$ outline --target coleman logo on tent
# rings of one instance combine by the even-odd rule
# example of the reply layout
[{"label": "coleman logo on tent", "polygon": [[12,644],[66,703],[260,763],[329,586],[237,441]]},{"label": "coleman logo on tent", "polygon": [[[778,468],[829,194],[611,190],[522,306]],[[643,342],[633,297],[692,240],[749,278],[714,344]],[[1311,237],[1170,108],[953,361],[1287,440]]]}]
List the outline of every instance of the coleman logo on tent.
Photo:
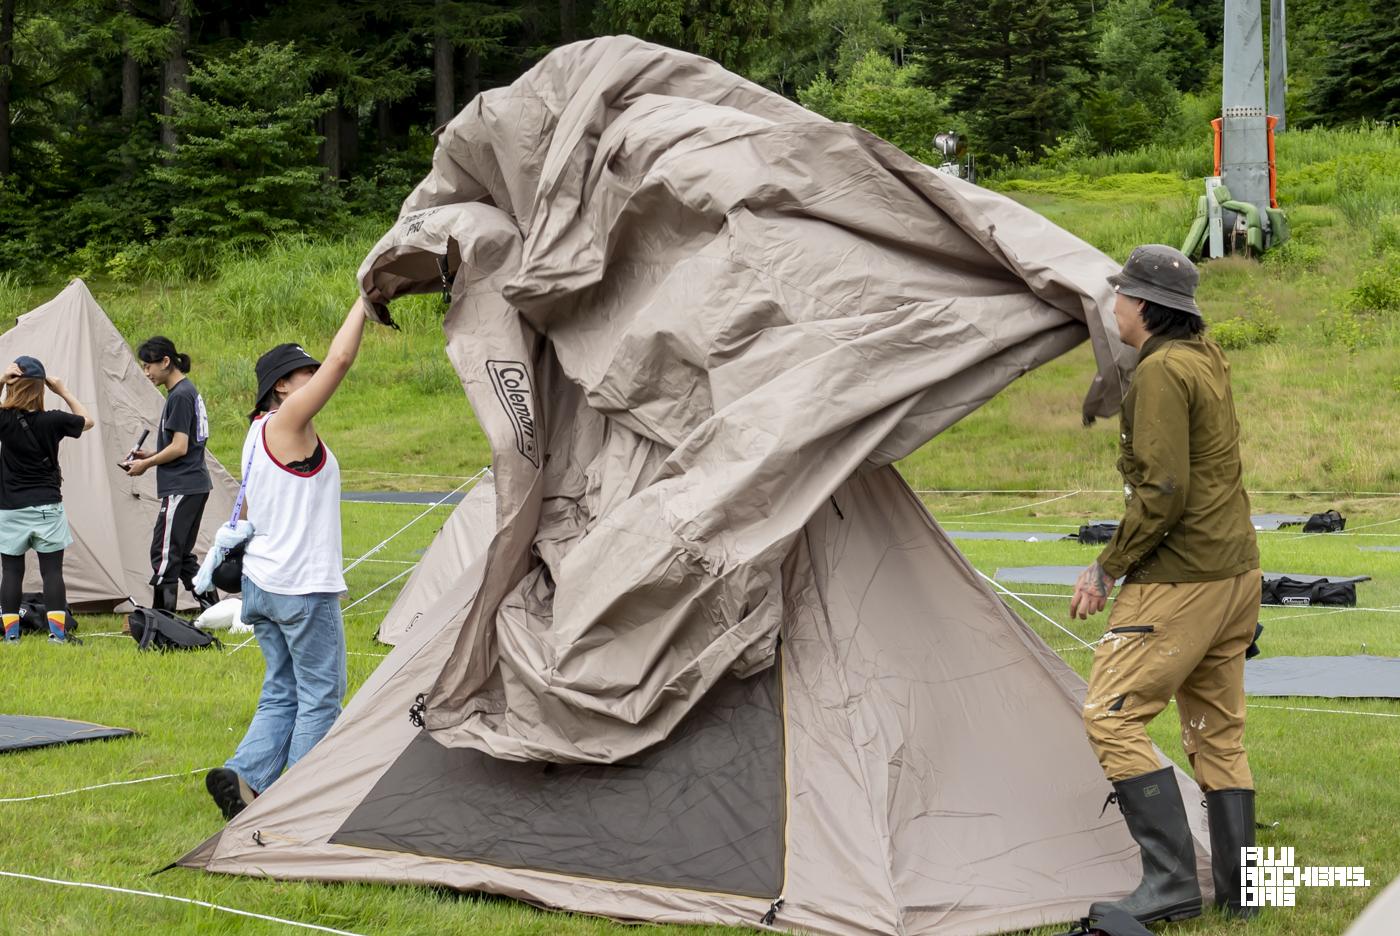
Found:
[{"label": "coleman logo on tent", "polygon": [[409,214],[400,221],[408,235],[419,233],[422,229],[426,219],[440,210],[440,206]]},{"label": "coleman logo on tent", "polygon": [[515,429],[518,450],[538,468],[539,464],[533,397],[528,371],[524,363],[509,361],[488,361],[487,365],[496,393]]}]

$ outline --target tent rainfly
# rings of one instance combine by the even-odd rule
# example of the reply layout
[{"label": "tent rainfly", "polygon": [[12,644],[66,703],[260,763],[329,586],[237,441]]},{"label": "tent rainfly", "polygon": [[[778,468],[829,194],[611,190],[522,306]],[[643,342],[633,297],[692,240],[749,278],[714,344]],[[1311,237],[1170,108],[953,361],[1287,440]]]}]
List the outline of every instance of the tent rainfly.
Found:
[{"label": "tent rainfly", "polygon": [[[19,318],[15,326],[0,336],[0,359],[7,362],[22,354],[36,357],[90,409],[96,425],[78,439],[66,441],[59,447],[65,505],[74,542],[65,554],[64,570],[70,604],[81,610],[125,609],[133,599],[144,605],[150,603],[150,546],[152,530],[159,508],[154,470],[134,479],[117,467],[145,429],[154,433],[164,402],[162,394],[147,380],[129,347],[81,279],[74,279],[57,297]],[[217,526],[229,516],[238,485],[211,455],[206,455],[213,484],[197,543],[198,556],[208,549]],[[27,564],[25,591],[41,591],[36,562]],[[198,607],[191,595],[181,592],[181,609]],[[50,394],[48,405],[63,406]]]},{"label": "tent rainfly", "polygon": [[[420,883],[508,895],[540,905],[631,920],[746,925],[834,934],[982,934],[1080,917],[1093,899],[1123,896],[1138,882],[1138,853],[1117,813],[1100,814],[1108,786],[1082,735],[1082,680],[987,588],[891,466],[1023,373],[1090,338],[1099,368],[1083,407],[1085,418],[1114,413],[1132,359],[1112,330],[1109,258],[1007,198],[932,171],[867,132],[826,121],[702,58],[612,36],[560,48],[511,86],[483,93],[443,130],[430,172],[360,270],[362,289],[376,303],[451,283],[446,347],[493,452],[494,519],[488,544],[457,537],[437,570],[407,590],[395,646],[319,745],[221,831],[179,862],[214,872],[286,878]],[[1208,837],[1198,788],[1179,776],[1209,895]]]},{"label": "tent rainfly", "polygon": [[495,531],[495,507],[493,478],[488,470],[456,506],[420,560],[394,603],[382,619],[376,637],[382,643],[396,646],[436,600],[452,586],[468,557],[484,554]]}]

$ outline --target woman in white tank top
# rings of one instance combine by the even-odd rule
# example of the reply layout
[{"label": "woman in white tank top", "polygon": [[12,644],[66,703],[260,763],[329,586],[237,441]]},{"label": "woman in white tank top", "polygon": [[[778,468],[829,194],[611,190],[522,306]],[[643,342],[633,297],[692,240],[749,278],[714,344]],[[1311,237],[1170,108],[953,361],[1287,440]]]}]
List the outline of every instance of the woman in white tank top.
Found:
[{"label": "woman in white tank top", "polygon": [[246,490],[245,510],[254,530],[243,557],[242,620],[252,624],[265,660],[265,677],[255,716],[233,757],[206,777],[206,787],[226,818],[232,818],[325,735],[338,715],[346,687],[346,654],[339,600],[343,592],[339,467],[334,455],[315,430],[313,420],[335,392],[357,356],[368,308],[363,299],[355,302],[322,363],[294,344],[278,345],[257,360],[258,394],[243,452]]}]

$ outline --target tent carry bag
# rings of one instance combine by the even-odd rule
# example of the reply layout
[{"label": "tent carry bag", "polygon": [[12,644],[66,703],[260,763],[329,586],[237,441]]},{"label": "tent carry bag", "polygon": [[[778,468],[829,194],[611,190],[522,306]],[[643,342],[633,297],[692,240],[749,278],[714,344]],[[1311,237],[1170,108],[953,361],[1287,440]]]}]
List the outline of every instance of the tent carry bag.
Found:
[{"label": "tent carry bag", "polygon": [[1316,605],[1353,607],[1357,604],[1355,582],[1332,582],[1324,578],[1313,582],[1304,582],[1285,577],[1264,580],[1261,587],[1261,605],[1287,605],[1310,606]]},{"label": "tent carry bag", "polygon": [[201,649],[212,646],[222,649],[222,644],[217,638],[167,611],[137,607],[128,616],[128,623],[131,635],[137,643],[139,650],[155,649],[159,651]]},{"label": "tent carry bag", "polygon": [[[42,593],[23,593],[19,609],[20,625],[22,633],[48,633],[47,610]],[[79,630],[77,620],[70,607],[65,608],[67,619],[65,630],[69,635]]]}]

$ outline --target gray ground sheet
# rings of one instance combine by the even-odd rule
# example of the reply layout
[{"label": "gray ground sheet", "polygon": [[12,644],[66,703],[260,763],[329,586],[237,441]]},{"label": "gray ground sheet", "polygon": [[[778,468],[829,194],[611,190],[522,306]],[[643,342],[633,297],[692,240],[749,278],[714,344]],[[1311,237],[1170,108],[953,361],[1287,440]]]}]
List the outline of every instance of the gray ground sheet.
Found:
[{"label": "gray ground sheet", "polygon": [[85,722],[49,717],[6,715],[0,714],[0,752],[36,748],[52,745],[123,736],[134,734],[131,729],[109,727]]},{"label": "gray ground sheet", "polygon": [[1245,669],[1246,694],[1254,696],[1304,696],[1326,698],[1400,698],[1400,659],[1367,655],[1352,656],[1263,657],[1247,661]]}]

